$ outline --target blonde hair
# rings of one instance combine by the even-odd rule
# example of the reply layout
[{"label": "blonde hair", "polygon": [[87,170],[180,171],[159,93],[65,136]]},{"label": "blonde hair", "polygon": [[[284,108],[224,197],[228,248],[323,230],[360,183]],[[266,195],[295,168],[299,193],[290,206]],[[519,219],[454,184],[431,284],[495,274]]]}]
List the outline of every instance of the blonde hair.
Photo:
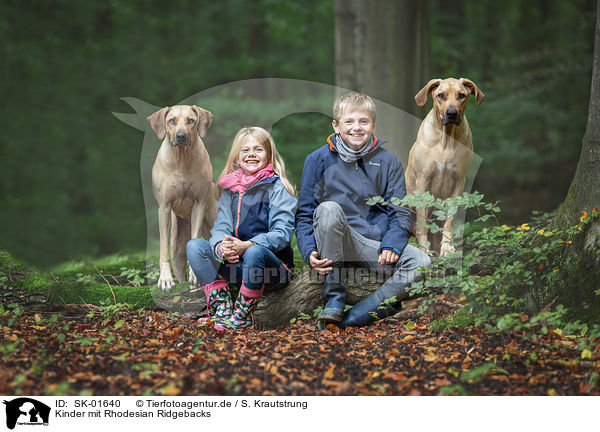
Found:
[{"label": "blonde hair", "polygon": [[333,116],[336,122],[339,122],[341,117],[345,113],[350,112],[363,111],[368,113],[374,122],[376,119],[376,108],[374,102],[368,95],[358,92],[353,91],[340,96],[335,100],[333,108]]},{"label": "blonde hair", "polygon": [[219,177],[219,181],[224,176],[234,171],[240,167],[237,164],[237,159],[246,140],[249,136],[255,139],[265,150],[267,154],[269,162],[272,164],[274,172],[279,176],[285,188],[291,195],[295,195],[295,187],[287,178],[285,167],[285,163],[277,151],[274,141],[270,133],[266,130],[260,127],[244,127],[236,134],[228,157],[224,169]]}]

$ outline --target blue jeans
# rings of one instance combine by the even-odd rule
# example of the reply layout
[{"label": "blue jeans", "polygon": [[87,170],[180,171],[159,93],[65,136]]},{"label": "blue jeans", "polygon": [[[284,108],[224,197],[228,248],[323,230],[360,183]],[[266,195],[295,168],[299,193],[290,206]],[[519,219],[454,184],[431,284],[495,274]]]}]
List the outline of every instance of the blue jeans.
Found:
[{"label": "blue jeans", "polygon": [[237,263],[221,263],[215,258],[212,248],[207,240],[200,238],[196,238],[189,241],[186,246],[186,250],[188,261],[201,286],[214,282],[220,275],[232,285],[241,286],[242,284],[249,289],[259,291],[264,287],[264,291],[275,291],[284,287],[291,280],[291,274],[273,252],[264,246],[254,245],[249,247]]},{"label": "blue jeans", "polygon": [[320,258],[328,258],[332,260],[334,265],[340,266],[348,263],[377,272],[382,271],[392,273],[378,290],[359,302],[346,312],[343,320],[339,325],[344,328],[351,326],[355,327],[367,325],[376,320],[395,314],[401,310],[401,301],[408,297],[407,290],[414,281],[418,281],[424,278],[431,264],[431,260],[425,252],[411,245],[406,245],[395,265],[387,265],[383,267],[378,264],[378,253],[380,242],[365,237],[350,227],[346,216],[342,208],[338,203],[327,201],[320,204],[314,212],[314,234]]}]

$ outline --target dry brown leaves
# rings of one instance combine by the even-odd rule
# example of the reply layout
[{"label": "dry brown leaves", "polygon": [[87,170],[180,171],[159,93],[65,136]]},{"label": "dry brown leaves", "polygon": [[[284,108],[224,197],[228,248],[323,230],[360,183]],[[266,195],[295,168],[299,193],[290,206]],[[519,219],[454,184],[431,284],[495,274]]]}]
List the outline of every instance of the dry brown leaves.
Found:
[{"label": "dry brown leaves", "polygon": [[490,333],[479,330],[448,330],[432,334],[428,329],[427,320],[393,318],[362,329],[340,330],[331,325],[321,333],[312,321],[300,321],[279,330],[260,331],[249,329],[232,333],[223,333],[198,325],[195,321],[163,312],[123,312],[104,326],[102,317],[69,319],[61,318],[54,324],[38,314],[21,316],[10,328],[4,316],[0,318],[0,393],[4,394],[185,395],[435,395],[439,394],[520,395],[546,395],[599,394],[600,345],[595,346],[591,358],[583,358],[571,340],[553,332],[534,340],[524,333]]}]

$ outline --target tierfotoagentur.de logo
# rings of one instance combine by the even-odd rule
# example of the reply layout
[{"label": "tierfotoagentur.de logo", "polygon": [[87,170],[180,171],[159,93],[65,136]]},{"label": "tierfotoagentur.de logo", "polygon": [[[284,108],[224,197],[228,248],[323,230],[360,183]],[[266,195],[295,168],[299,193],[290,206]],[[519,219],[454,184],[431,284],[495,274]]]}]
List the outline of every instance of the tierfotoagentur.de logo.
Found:
[{"label": "tierfotoagentur.de logo", "polygon": [[14,429],[16,425],[24,425],[29,426],[42,425],[47,426],[49,421],[50,407],[40,402],[30,398],[24,397],[2,402],[6,405],[6,424],[9,429]]}]

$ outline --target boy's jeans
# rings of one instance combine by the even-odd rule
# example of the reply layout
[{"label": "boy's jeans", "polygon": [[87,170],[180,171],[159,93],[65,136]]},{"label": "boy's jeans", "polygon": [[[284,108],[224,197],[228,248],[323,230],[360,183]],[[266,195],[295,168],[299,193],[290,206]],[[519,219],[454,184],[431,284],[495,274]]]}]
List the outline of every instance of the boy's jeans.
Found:
[{"label": "boy's jeans", "polygon": [[[373,270],[379,270],[383,268],[378,262],[378,250],[381,242],[364,237],[349,226],[342,208],[337,202],[327,201],[320,204],[316,209],[314,215],[314,234],[320,259],[328,258],[332,260],[334,265],[346,262]],[[395,265],[394,272],[390,278],[386,280],[378,290],[352,307],[345,315],[340,327],[367,325],[376,320],[392,315],[401,309],[400,301],[407,297],[407,289],[413,281],[423,279],[426,273],[423,269],[429,268],[431,264],[431,259],[425,252],[411,245],[407,245]],[[395,296],[395,301],[389,303],[385,301]]]},{"label": "boy's jeans", "polygon": [[196,238],[189,241],[186,246],[187,257],[193,272],[197,276],[198,283],[202,286],[213,282],[218,278],[217,273],[225,278],[230,284],[239,286],[243,283],[248,289],[260,291],[264,286],[265,291],[275,291],[285,286],[291,280],[291,274],[273,252],[264,246],[254,245],[248,248],[238,263],[219,263],[216,259],[208,241],[201,238]]}]

